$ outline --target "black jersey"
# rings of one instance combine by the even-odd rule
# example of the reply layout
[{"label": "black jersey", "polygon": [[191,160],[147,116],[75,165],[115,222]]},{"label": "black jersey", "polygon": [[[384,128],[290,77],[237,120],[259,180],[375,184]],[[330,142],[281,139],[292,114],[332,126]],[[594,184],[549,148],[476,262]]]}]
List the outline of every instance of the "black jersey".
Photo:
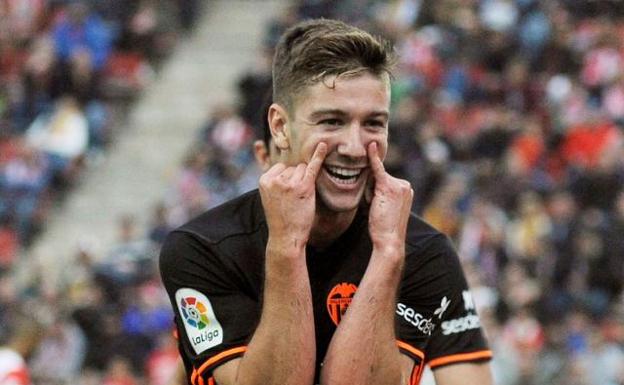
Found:
[{"label": "black jersey", "polygon": [[[162,278],[173,306],[180,350],[192,385],[214,384],[211,374],[213,369],[224,362],[243,355],[258,323],[261,313],[265,255],[268,232],[259,193],[255,190],[211,210],[182,226],[169,235],[161,251],[160,264]],[[425,363],[434,368],[454,363],[486,360],[492,357],[481,332],[479,319],[456,254],[447,238],[413,214],[409,222],[406,244],[406,260],[396,307],[396,330],[397,344],[401,352],[411,357],[416,363],[410,384],[418,384]],[[347,309],[368,264],[372,251],[367,222],[367,210],[360,209],[350,227],[330,246],[321,251],[309,246],[305,250],[313,300],[317,349],[316,376],[317,382],[321,364],[332,336],[342,316]]]}]

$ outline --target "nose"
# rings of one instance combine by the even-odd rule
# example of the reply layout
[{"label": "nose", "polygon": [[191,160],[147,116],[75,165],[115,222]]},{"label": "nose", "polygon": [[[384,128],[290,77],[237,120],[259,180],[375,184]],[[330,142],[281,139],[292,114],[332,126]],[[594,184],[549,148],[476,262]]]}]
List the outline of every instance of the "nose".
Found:
[{"label": "nose", "polygon": [[337,149],[338,154],[352,158],[357,158],[366,157],[367,154],[361,127],[358,123],[352,123],[342,131]]}]

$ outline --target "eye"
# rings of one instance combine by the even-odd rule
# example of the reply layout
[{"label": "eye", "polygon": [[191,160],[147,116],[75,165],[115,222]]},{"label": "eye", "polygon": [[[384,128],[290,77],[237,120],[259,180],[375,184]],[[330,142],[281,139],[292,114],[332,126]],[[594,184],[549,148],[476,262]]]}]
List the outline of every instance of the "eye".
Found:
[{"label": "eye", "polygon": [[374,129],[385,129],[386,125],[384,121],[374,119],[365,122],[365,125]]},{"label": "eye", "polygon": [[339,126],[343,124],[342,120],[334,118],[328,118],[330,119],[325,119],[318,122],[319,125],[335,126]]}]

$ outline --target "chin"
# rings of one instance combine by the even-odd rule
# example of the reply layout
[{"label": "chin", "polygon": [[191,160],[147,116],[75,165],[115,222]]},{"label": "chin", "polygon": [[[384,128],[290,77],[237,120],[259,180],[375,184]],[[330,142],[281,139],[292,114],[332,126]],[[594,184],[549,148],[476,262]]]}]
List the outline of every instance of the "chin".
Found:
[{"label": "chin", "polygon": [[342,212],[350,212],[356,210],[359,206],[363,196],[363,190],[354,195],[350,194],[333,194],[325,191],[319,190],[317,192],[317,196],[319,203],[323,205],[327,210],[339,213]]}]

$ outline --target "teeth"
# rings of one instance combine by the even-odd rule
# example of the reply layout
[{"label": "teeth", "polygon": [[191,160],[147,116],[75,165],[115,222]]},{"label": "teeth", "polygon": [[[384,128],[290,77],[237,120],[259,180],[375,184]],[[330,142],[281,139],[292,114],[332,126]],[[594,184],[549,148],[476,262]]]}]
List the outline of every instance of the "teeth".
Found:
[{"label": "teeth", "polygon": [[361,169],[351,169],[343,168],[332,166],[327,166],[327,169],[333,173],[336,174],[346,177],[352,177],[357,176],[361,173]]},{"label": "teeth", "polygon": [[335,183],[340,184],[353,184],[357,182],[358,178],[362,171],[362,169],[353,169],[345,168],[334,166],[325,166],[329,176]]},{"label": "teeth", "polygon": [[357,181],[357,177],[351,177],[347,179],[344,179],[329,175],[330,179],[337,183],[338,184],[344,184],[344,185],[348,184],[352,184],[356,182]]}]

